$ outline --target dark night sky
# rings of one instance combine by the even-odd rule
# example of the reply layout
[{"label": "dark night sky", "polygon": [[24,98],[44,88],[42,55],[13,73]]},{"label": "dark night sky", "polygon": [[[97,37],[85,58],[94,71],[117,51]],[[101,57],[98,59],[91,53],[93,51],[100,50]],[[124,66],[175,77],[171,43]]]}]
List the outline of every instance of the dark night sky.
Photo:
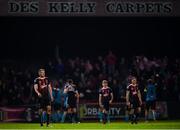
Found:
[{"label": "dark night sky", "polygon": [[46,18],[42,17],[34,17],[20,18],[10,17],[12,18],[4,17],[0,17],[0,38],[1,36],[0,45],[1,43],[0,52],[0,58],[3,59],[35,58],[44,57],[52,57],[54,54],[54,49],[57,43],[60,47],[61,53],[64,56],[95,56],[99,54],[103,54],[111,48],[117,55],[133,55],[137,54],[156,55],[177,55],[179,49],[177,43],[180,43],[179,36],[180,32],[178,27],[180,22],[180,18],[171,18],[163,17],[159,18],[143,17],[139,18],[135,17],[127,18],[129,17],[110,17],[106,18],[88,17],[81,18],[75,17],[50,17]]}]

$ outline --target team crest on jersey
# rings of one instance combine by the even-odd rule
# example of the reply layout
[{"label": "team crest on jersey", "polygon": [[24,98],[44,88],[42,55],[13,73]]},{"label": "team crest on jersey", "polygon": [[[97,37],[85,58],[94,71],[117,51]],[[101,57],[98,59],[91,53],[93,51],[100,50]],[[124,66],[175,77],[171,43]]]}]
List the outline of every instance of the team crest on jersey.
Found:
[{"label": "team crest on jersey", "polygon": [[103,90],[104,95],[103,93],[103,95],[104,97],[109,96],[109,90]]}]

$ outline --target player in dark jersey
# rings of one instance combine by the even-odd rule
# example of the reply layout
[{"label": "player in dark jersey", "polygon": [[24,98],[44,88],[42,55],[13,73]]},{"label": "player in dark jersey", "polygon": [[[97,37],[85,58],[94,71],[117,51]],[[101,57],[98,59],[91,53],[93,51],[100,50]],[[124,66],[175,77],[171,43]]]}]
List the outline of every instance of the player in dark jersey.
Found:
[{"label": "player in dark jersey", "polygon": [[49,120],[51,112],[51,101],[53,101],[52,90],[51,85],[49,81],[48,77],[45,76],[45,70],[43,69],[39,69],[39,72],[38,70],[39,77],[34,80],[34,88],[35,92],[38,96],[40,105],[39,113],[40,117],[40,125],[43,126],[43,113],[46,112],[47,118],[47,128],[49,125]]},{"label": "player in dark jersey", "polygon": [[112,90],[109,86],[108,88],[108,82],[107,80],[103,80],[102,83],[102,87],[99,92],[99,103],[101,110],[102,108],[103,117],[103,121],[104,125],[106,123],[108,119],[107,119],[109,112],[108,114],[109,110],[109,105],[112,103],[113,99],[113,95]]},{"label": "player in dark jersey", "polygon": [[130,83],[127,87],[126,94],[126,101],[128,108],[129,106],[130,111],[129,116],[132,124],[135,123],[137,124],[137,120],[140,112],[141,112],[141,108],[142,102],[141,95],[140,91],[138,87],[136,78],[133,78],[131,81],[131,85]]},{"label": "player in dark jersey", "polygon": [[[128,121],[129,119],[130,107],[126,104],[125,117],[125,121]],[[131,84],[131,80],[135,77],[130,74],[126,79],[126,86],[129,86]]]},{"label": "player in dark jersey", "polygon": [[68,99],[67,97],[68,101],[67,99],[68,114],[70,114],[70,116],[72,123],[76,123],[77,121],[77,104],[79,104],[79,95],[78,90],[77,90],[75,85],[71,79],[69,80],[68,81],[69,85],[65,87],[67,88],[64,89],[64,93],[67,93]]}]

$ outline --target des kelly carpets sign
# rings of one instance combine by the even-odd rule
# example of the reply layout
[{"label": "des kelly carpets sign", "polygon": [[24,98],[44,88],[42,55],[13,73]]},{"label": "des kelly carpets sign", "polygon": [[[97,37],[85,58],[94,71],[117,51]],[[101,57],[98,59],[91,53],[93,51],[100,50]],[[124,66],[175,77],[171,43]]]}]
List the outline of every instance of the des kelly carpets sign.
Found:
[{"label": "des kelly carpets sign", "polygon": [[178,0],[1,0],[0,3],[0,16],[180,16],[180,1]]}]

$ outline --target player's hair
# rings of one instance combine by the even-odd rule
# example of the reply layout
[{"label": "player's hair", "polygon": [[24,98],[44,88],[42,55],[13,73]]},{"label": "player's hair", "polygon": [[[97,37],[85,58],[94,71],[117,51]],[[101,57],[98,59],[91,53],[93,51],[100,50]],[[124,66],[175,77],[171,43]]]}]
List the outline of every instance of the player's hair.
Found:
[{"label": "player's hair", "polygon": [[148,79],[147,82],[151,84],[152,82],[153,84],[153,80],[152,79]]},{"label": "player's hair", "polygon": [[41,68],[38,70],[38,74],[40,71],[45,71],[45,69]]},{"label": "player's hair", "polygon": [[108,81],[107,80],[103,80],[102,83],[108,83]]},{"label": "player's hair", "polygon": [[137,83],[137,78],[136,77],[132,77],[131,82],[132,83],[134,79]]},{"label": "player's hair", "polygon": [[133,80],[137,80],[137,78],[133,76],[131,79],[131,82]]}]

